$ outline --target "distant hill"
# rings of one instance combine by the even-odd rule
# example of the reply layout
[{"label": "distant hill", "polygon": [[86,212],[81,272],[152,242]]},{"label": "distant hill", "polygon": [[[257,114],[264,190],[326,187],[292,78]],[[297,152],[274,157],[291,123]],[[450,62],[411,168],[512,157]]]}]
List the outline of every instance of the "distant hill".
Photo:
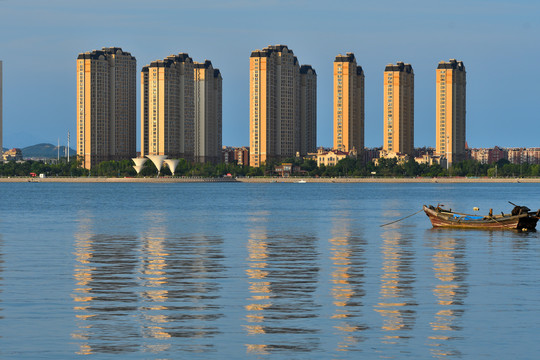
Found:
[{"label": "distant hill", "polygon": [[[21,149],[24,159],[33,158],[57,158],[58,154],[58,146],[51,144],[43,143],[35,145],[26,147]],[[60,157],[66,157],[65,146],[60,146]],[[76,156],[76,150],[69,148],[70,156]]]}]

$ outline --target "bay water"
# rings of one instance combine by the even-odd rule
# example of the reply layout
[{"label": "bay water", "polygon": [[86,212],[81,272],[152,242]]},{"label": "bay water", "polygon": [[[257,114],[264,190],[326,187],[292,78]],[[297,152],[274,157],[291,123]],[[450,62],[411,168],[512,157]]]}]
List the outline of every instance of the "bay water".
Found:
[{"label": "bay water", "polygon": [[305,184],[193,183],[167,184],[1,183],[0,190],[0,359],[72,359],[76,358],[167,359],[354,359],[536,359],[540,350],[540,243],[538,233],[499,231],[433,229],[423,212],[389,226],[379,226],[417,212],[423,204],[444,204],[447,208],[470,213],[478,206],[481,214],[512,210],[508,200],[535,210],[540,206],[540,184]]}]

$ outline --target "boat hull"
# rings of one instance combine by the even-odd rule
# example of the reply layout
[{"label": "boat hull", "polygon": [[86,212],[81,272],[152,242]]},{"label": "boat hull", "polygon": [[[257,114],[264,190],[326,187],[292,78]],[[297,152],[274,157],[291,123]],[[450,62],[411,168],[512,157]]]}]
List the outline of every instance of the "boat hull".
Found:
[{"label": "boat hull", "polygon": [[[491,217],[479,217],[467,215],[461,216],[457,216],[453,213],[446,211],[441,211],[424,205],[424,210],[434,227],[439,228],[479,229],[498,230],[508,230],[531,231],[535,230],[538,217],[527,213],[514,216],[510,215]],[[478,219],[467,219],[467,217],[473,217]]]}]

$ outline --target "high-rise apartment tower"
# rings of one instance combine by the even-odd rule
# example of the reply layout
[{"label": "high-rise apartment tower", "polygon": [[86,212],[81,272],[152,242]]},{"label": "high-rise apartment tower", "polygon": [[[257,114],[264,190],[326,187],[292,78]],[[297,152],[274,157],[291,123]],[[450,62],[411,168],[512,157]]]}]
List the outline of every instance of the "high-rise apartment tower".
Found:
[{"label": "high-rise apartment tower", "polygon": [[157,60],[142,68],[141,75],[141,156],[150,155],[166,155],[172,158],[185,158],[192,161],[194,154],[194,119],[195,115],[194,102],[194,63],[187,53],[181,53],[177,55],[172,55],[162,60]]},{"label": "high-rise apartment tower", "polygon": [[207,60],[203,63],[194,62],[194,94],[195,104],[194,149],[195,161],[216,163],[221,162],[222,136],[222,77],[219,69],[215,69],[210,61]]},{"label": "high-rise apartment tower", "polygon": [[258,167],[270,159],[281,159],[295,156],[298,152],[301,156],[316,149],[313,132],[316,127],[316,72],[310,67],[303,67],[302,72],[297,58],[286,45],[276,45],[253,51],[250,58],[250,165]]},{"label": "high-rise apartment tower", "polygon": [[2,71],[3,71],[2,65],[3,65],[1,60],[0,63],[0,155],[2,154],[3,150],[3,75]]},{"label": "high-rise apartment tower", "polygon": [[302,65],[300,68],[300,146],[299,153],[305,155],[310,152],[315,152],[317,147],[317,96],[316,92],[317,86],[317,76],[316,72],[311,65]]},{"label": "high-rise apartment tower", "polygon": [[136,155],[136,58],[116,46],[79,54],[77,60],[77,153],[84,167],[89,169],[103,161],[128,159]]},{"label": "high-rise apartment tower", "polygon": [[386,66],[384,74],[384,137],[383,150],[389,153],[396,153],[413,155],[414,147],[414,73],[411,65],[398,61],[396,65],[390,64]]},{"label": "high-rise apartment tower", "polygon": [[364,150],[364,74],[361,66],[357,66],[356,60],[353,53],[347,53],[346,56],[339,54],[334,61],[334,149],[347,152],[354,148],[358,151]]},{"label": "high-rise apartment tower", "polygon": [[447,159],[447,164],[465,159],[466,151],[465,147],[466,139],[466,74],[465,67],[462,61],[458,61],[450,58],[449,62],[441,61],[438,65],[436,72],[436,154]]}]

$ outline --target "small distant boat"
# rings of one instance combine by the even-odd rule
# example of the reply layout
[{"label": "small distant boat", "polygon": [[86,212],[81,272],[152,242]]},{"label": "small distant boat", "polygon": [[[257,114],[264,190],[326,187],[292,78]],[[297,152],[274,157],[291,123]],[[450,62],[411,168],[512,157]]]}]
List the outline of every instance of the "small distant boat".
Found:
[{"label": "small distant boat", "polygon": [[302,184],[305,183],[307,182],[305,180],[300,180],[296,182]]},{"label": "small distant boat", "polygon": [[510,214],[493,215],[492,208],[487,216],[480,216],[455,212],[441,208],[442,205],[437,205],[437,207],[424,205],[423,209],[434,227],[457,228],[464,229],[468,228],[473,229],[488,229],[492,230],[511,229],[521,231],[535,231],[536,225],[540,217],[540,209],[533,213],[527,206],[519,206],[510,202],[514,207]]}]

